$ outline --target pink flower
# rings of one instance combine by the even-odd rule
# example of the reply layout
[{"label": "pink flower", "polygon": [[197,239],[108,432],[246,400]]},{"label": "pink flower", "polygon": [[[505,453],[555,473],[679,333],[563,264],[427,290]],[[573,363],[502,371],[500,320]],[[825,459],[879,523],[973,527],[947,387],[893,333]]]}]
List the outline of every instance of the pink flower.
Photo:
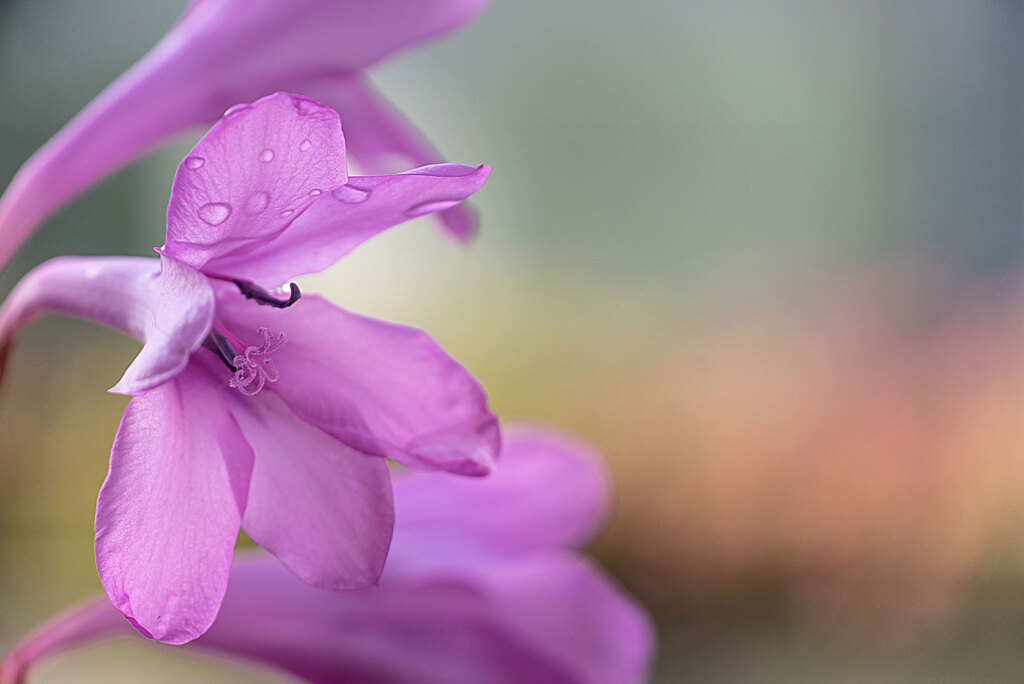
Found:
[{"label": "pink flower", "polygon": [[[584,543],[593,533],[608,507],[608,476],[587,448],[556,434],[520,428],[509,437],[499,470],[483,480],[464,480],[421,473],[395,478],[396,527],[392,554],[379,587],[328,595],[299,583],[276,563],[258,557],[236,564],[221,614],[209,632],[187,647],[253,661],[323,684],[334,682],[456,684],[540,682],[547,684],[628,684],[643,680],[653,653],[654,635],[646,613],[570,547]],[[0,665],[0,678],[13,683],[38,661],[65,650],[132,631],[105,600],[93,600],[53,620],[12,650]]]},{"label": "pink flower", "polygon": [[416,467],[480,476],[490,471],[499,449],[498,425],[477,382],[424,333],[346,312],[317,297],[275,296],[270,291],[296,275],[321,270],[374,234],[414,216],[452,206],[481,187],[489,170],[456,165],[424,167],[393,176],[347,177],[339,115],[306,98],[280,93],[230,111],[200,142],[179,167],[169,203],[167,240],[159,258],[59,258],[38,267],[23,279],[0,312],[0,340],[9,340],[20,326],[47,309],[86,318],[136,336],[145,346],[112,391],[132,395],[113,445],[109,473],[98,498],[95,550],[99,574],[112,603],[148,637],[172,643],[184,643],[204,632],[213,620],[223,597],[239,526],[306,582],[325,589],[352,589],[377,582],[392,533],[391,482],[383,456]]},{"label": "pink flower", "polygon": [[[429,143],[373,90],[362,70],[401,49],[455,29],[475,15],[485,0],[422,0],[412,3],[395,0],[193,0],[176,25],[146,56],[103,91],[22,167],[0,201],[0,270],[44,219],[80,192],[178,133],[217,120],[227,107],[280,90],[302,92],[337,109],[357,147],[351,150],[367,171],[377,174],[396,171],[388,167],[398,155],[413,165],[431,164],[442,159]],[[466,208],[452,208],[442,219],[453,234],[465,240],[474,232],[475,220]]]}]

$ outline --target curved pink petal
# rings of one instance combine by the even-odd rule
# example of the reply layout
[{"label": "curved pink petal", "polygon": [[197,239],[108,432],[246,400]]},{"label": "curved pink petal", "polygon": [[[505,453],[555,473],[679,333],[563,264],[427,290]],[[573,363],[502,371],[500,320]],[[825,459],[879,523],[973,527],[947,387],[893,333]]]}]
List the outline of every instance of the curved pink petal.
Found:
[{"label": "curved pink petal", "polygon": [[29,670],[37,663],[59,653],[115,637],[136,635],[137,633],[123,615],[112,606],[105,596],[99,596],[76,605],[39,626],[0,659],[0,682],[14,684],[24,682]]},{"label": "curved pink petal", "polygon": [[[349,72],[364,68],[403,48],[429,39],[454,29],[472,18],[485,4],[484,0],[421,0],[413,5],[401,0],[193,0],[181,23],[196,22],[192,27],[176,27],[178,33],[184,28],[192,29],[192,46],[216,59],[201,60],[199,55],[178,56],[195,69],[194,77],[204,76],[202,69],[211,67],[222,71],[228,80],[244,81],[249,89],[258,89],[252,82],[261,80],[265,87],[275,79],[335,72]],[[231,44],[208,46],[195,35],[198,29]]]},{"label": "curved pink petal", "polygon": [[[230,246],[210,246],[207,254],[214,254],[202,267],[206,273],[261,282],[269,287],[275,287],[294,277],[323,270],[370,238],[386,229],[420,216],[451,209],[481,188],[489,175],[490,167],[473,167],[456,164],[441,164],[420,168],[390,176],[349,178],[348,183],[323,192],[312,201],[304,200],[287,229],[266,238],[245,243],[245,249]],[[194,246],[191,250],[203,250],[204,246]]]},{"label": "curved pink petal", "polygon": [[207,634],[189,647],[265,663],[315,683],[355,681],[368,683],[417,682],[444,684],[509,684],[527,682],[542,684],[630,684],[641,681],[650,663],[654,637],[645,612],[586,562],[563,553],[508,560],[500,563],[382,582],[381,588],[323,596],[294,579],[270,562],[237,563],[220,618]]},{"label": "curved pink petal", "polygon": [[167,216],[167,242],[162,252],[200,269],[209,261],[225,254],[244,253],[282,232],[315,201],[317,195],[346,183],[345,144],[338,113],[307,98],[278,92],[250,104],[234,107],[204,136],[177,169]]},{"label": "curved pink petal", "polygon": [[488,409],[484,391],[471,375],[421,330],[382,322],[345,311],[316,296],[305,296],[288,308],[257,307],[236,293],[220,297],[218,311],[224,326],[248,345],[259,345],[261,326],[286,335],[288,342],[272,355],[279,379],[267,389],[278,394],[296,415],[359,450],[391,458],[418,468],[440,469],[468,475],[484,475],[493,467],[501,442],[496,418]]},{"label": "curved pink petal", "polygon": [[0,311],[0,347],[5,347],[21,327],[45,312],[62,313],[99,323],[133,336],[144,343],[143,349],[112,391],[131,395],[163,383],[180,372],[187,363],[191,352],[198,348],[210,330],[215,304],[212,289],[204,276],[188,266],[172,259],[88,257],[62,257],[46,262],[26,275],[11,293]]},{"label": "curved pink petal", "polygon": [[[359,162],[360,168],[372,175],[394,174],[407,168],[434,164],[443,157],[411,123],[376,91],[367,78],[357,72],[346,78],[330,76],[308,83],[301,91],[337,110],[341,116],[347,136],[348,154]],[[464,203],[440,212],[439,216],[446,230],[459,241],[465,242],[474,237],[478,226],[478,220],[474,211]]]},{"label": "curved pink petal", "polygon": [[127,407],[111,453],[110,470],[99,495],[96,518],[96,560],[100,578],[111,601],[145,636],[176,645],[194,639],[205,631],[216,617],[227,583],[235,541],[245,505],[253,454],[217,391],[196,368],[188,367],[176,378],[132,399]]},{"label": "curved pink petal", "polygon": [[451,30],[469,19],[483,6],[483,0],[423,0],[413,3],[396,0],[201,0],[192,4],[177,24],[148,54],[101,93],[23,166],[0,201],[0,269],[45,217],[90,185],[185,129],[216,120],[227,107],[279,90],[303,91],[307,82],[319,82],[335,73],[340,79],[402,48]]},{"label": "curved pink petal", "polygon": [[440,474],[419,472],[402,475],[395,479],[397,529],[393,545],[392,560],[411,567],[435,561],[444,556],[440,550],[445,548],[476,549],[475,554],[520,554],[547,549],[580,546],[588,541],[604,523],[610,507],[611,483],[606,469],[592,448],[563,433],[538,427],[520,425],[506,428],[500,464],[488,478],[471,479],[446,477]]},{"label": "curved pink petal", "polygon": [[475,586],[488,600],[487,609],[501,629],[517,636],[538,661],[558,664],[562,674],[556,681],[590,683],[627,684],[645,681],[651,665],[656,639],[653,623],[643,607],[626,594],[585,558],[557,550],[523,556],[513,560],[466,567],[465,574],[452,573],[447,580],[459,577]]},{"label": "curved pink petal", "polygon": [[252,397],[230,402],[231,410],[254,452],[255,458],[243,528],[261,546],[275,555],[302,580],[321,589],[348,590],[376,584],[385,564],[392,533],[394,518],[390,474],[386,463],[351,449],[315,427],[298,419],[273,392],[262,392]]},{"label": "curved pink petal", "polygon": [[[420,682],[427,684],[536,684],[634,684],[644,680],[654,652],[654,634],[645,612],[592,565],[569,554],[545,554],[446,574],[440,573],[383,583],[379,588],[329,594],[307,586],[272,559],[254,557],[236,563],[220,614],[210,630],[185,648],[241,659],[293,674],[314,684]],[[53,620],[13,650],[0,667],[13,679],[54,654],[121,634],[120,618],[105,601],[98,601]]]}]

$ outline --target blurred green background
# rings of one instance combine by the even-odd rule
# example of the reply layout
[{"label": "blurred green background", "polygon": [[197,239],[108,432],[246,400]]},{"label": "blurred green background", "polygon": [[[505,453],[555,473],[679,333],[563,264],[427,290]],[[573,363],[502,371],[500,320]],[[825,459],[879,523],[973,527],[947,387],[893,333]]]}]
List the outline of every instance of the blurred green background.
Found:
[{"label": "blurred green background", "polygon": [[[1024,49],[1024,5],[1015,0],[856,1],[768,0],[493,2],[477,22],[442,41],[402,55],[373,72],[374,82],[454,161],[491,164],[495,172],[477,200],[483,232],[468,252],[452,246],[424,219],[390,232],[303,285],[357,311],[425,327],[481,379],[502,416],[562,425],[601,447],[613,467],[618,487],[617,514],[593,552],[654,614],[662,636],[654,682],[1017,682],[1024,679]],[[100,590],[92,557],[92,515],[124,399],[107,393],[137,349],[135,342],[75,321],[47,318],[25,330],[0,388],[0,647],[70,602]],[[0,183],[85,103],[153,44],[183,9],[179,3],[0,1]],[[161,242],[172,171],[191,143],[184,140],[97,187],[48,223],[0,282],[5,293],[22,271],[55,254],[147,254]],[[64,657],[40,671],[39,681],[253,681],[254,674],[141,646],[114,645]]]}]

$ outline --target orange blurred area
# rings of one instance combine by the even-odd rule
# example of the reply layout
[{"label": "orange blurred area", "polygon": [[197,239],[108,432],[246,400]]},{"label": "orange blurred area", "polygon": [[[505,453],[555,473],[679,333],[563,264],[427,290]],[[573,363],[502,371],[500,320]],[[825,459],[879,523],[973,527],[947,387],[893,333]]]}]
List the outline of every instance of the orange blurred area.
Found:
[{"label": "orange blurred area", "polygon": [[603,549],[658,612],[685,616],[693,604],[738,604],[754,592],[784,599],[807,628],[866,645],[898,648],[955,618],[982,581],[1009,576],[1020,587],[1024,522],[1024,280],[1014,277],[956,288],[903,271],[808,293],[782,310],[761,309],[723,316],[684,335],[679,345],[624,382],[604,401],[600,437],[616,457],[622,501],[619,516]]}]

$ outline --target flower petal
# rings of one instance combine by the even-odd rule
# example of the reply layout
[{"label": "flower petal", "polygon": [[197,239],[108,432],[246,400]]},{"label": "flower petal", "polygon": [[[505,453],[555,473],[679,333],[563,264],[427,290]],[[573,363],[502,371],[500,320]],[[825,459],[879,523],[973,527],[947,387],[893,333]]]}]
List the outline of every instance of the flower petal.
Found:
[{"label": "flower petal", "polygon": [[215,121],[227,107],[249,101],[278,90],[305,91],[308,82],[322,82],[332,74],[342,78],[404,47],[452,30],[472,17],[483,6],[483,0],[426,0],[410,4],[401,0],[371,2],[304,0],[204,0],[194,2],[170,32],[141,60],[110,85],[23,166],[0,201],[0,269],[44,219],[81,191],[174,135],[194,126]]},{"label": "flower petal", "polygon": [[[207,273],[262,282],[269,287],[275,287],[299,275],[318,272],[334,263],[366,240],[391,227],[423,215],[451,209],[482,187],[490,172],[489,167],[473,167],[456,164],[441,164],[414,169],[398,175],[349,178],[348,183],[321,194],[298,215],[286,230],[268,238],[245,243],[245,250],[227,245],[209,248],[209,260],[201,267]],[[190,249],[205,250],[201,245]]]},{"label": "flower petal", "polygon": [[133,398],[128,405],[112,449],[109,473],[99,495],[96,519],[96,559],[100,578],[111,601],[145,636],[169,643],[182,644],[202,634],[215,618],[226,587],[234,545],[245,505],[253,454],[216,390],[197,369],[189,367],[173,380]]},{"label": "flower petal", "polygon": [[[348,154],[359,162],[359,167],[372,175],[383,175],[397,172],[410,167],[432,165],[443,157],[418,130],[375,90],[369,80],[357,72],[346,78],[329,77],[322,79],[324,83],[311,82],[302,91],[333,107],[341,116],[346,133]],[[466,242],[476,236],[478,221],[474,211],[464,203],[440,212],[439,217],[447,232],[459,241]]]},{"label": "flower petal", "polygon": [[[196,40],[190,47],[208,51],[212,58],[202,66],[224,70],[223,85],[231,87],[231,80],[240,81],[253,90],[260,90],[253,82],[260,80],[265,93],[273,80],[332,72],[349,72],[366,67],[409,45],[419,43],[456,28],[470,19],[484,6],[486,0],[422,0],[413,6],[402,0],[261,0],[193,0],[183,20],[187,21],[199,14],[205,30],[231,44],[208,46]],[[201,83],[211,77],[198,70],[193,76]]]},{"label": "flower petal", "polygon": [[588,541],[603,524],[610,508],[611,484],[607,471],[593,449],[563,433],[531,426],[519,425],[506,429],[500,464],[489,477],[473,479],[447,477],[436,473],[408,473],[395,478],[397,527],[391,559],[411,567],[443,558],[445,548],[474,548],[476,554],[519,554],[547,549],[580,546]]},{"label": "flower petal", "polygon": [[129,636],[137,633],[111,603],[102,595],[73,607],[41,625],[18,644],[0,660],[0,682],[9,683],[23,682],[29,669],[37,663],[56,654],[81,646],[119,636]]},{"label": "flower petal", "polygon": [[[592,565],[568,554],[548,554],[434,575],[410,576],[374,589],[329,594],[307,586],[272,559],[254,555],[236,562],[220,615],[210,630],[185,648],[232,657],[286,671],[315,684],[356,681],[366,684],[413,681],[428,684],[519,684],[632,684],[643,681],[653,655],[654,635],[645,612]],[[60,616],[15,648],[4,660],[0,671],[13,680],[49,656],[117,634],[119,618],[104,600]]]},{"label": "flower petal", "polygon": [[287,334],[287,343],[272,356],[280,378],[271,387],[300,418],[361,451],[390,457],[414,467],[445,470],[468,475],[482,475],[491,471],[501,443],[496,417],[488,410],[484,391],[471,375],[422,331],[379,321],[347,312],[316,296],[305,296],[286,309],[255,306],[237,294],[221,296],[217,308],[225,327],[247,344],[259,345],[259,327]]},{"label": "flower petal", "polygon": [[[486,616],[502,631],[514,636],[545,672],[558,674],[552,681],[592,684],[628,684],[645,681],[651,664],[656,639],[653,625],[645,610],[586,559],[565,552],[548,551],[499,562],[466,566],[461,573],[453,569],[445,573],[439,572],[434,581],[453,582],[460,578],[481,593],[486,604],[475,609]],[[534,681],[526,676],[517,681]],[[419,578],[421,588],[425,578]]]},{"label": "flower petal", "polygon": [[205,276],[174,259],[63,257],[46,262],[29,273],[21,280],[0,310],[0,347],[5,347],[22,326],[47,311],[75,316],[105,325],[135,337],[144,343],[144,348],[112,391],[125,394],[134,394],[158,385],[179,373],[187,363],[191,352],[198,348],[210,330],[214,313],[213,292]]},{"label": "flower petal", "polygon": [[316,684],[347,681],[383,684],[387,682],[422,682],[426,684],[516,684],[524,682],[543,684],[632,684],[642,679],[652,656],[653,635],[645,613],[590,564],[565,553],[519,559],[432,575],[406,576],[375,589],[326,595],[303,585],[266,559],[236,564],[220,618],[208,633],[189,647],[270,664]]},{"label": "flower petal", "polygon": [[280,92],[252,103],[233,108],[203,137],[178,168],[169,204],[167,242],[162,251],[199,269],[216,256],[249,250],[283,231],[314,202],[316,196],[346,183],[345,145],[338,113],[307,98]]},{"label": "flower petal", "polygon": [[252,539],[276,556],[303,581],[325,590],[348,590],[376,584],[384,565],[392,534],[394,515],[389,469],[383,460],[367,457],[300,419],[272,392],[262,392],[255,396],[230,402],[231,410],[254,452],[255,459],[243,527]]}]

